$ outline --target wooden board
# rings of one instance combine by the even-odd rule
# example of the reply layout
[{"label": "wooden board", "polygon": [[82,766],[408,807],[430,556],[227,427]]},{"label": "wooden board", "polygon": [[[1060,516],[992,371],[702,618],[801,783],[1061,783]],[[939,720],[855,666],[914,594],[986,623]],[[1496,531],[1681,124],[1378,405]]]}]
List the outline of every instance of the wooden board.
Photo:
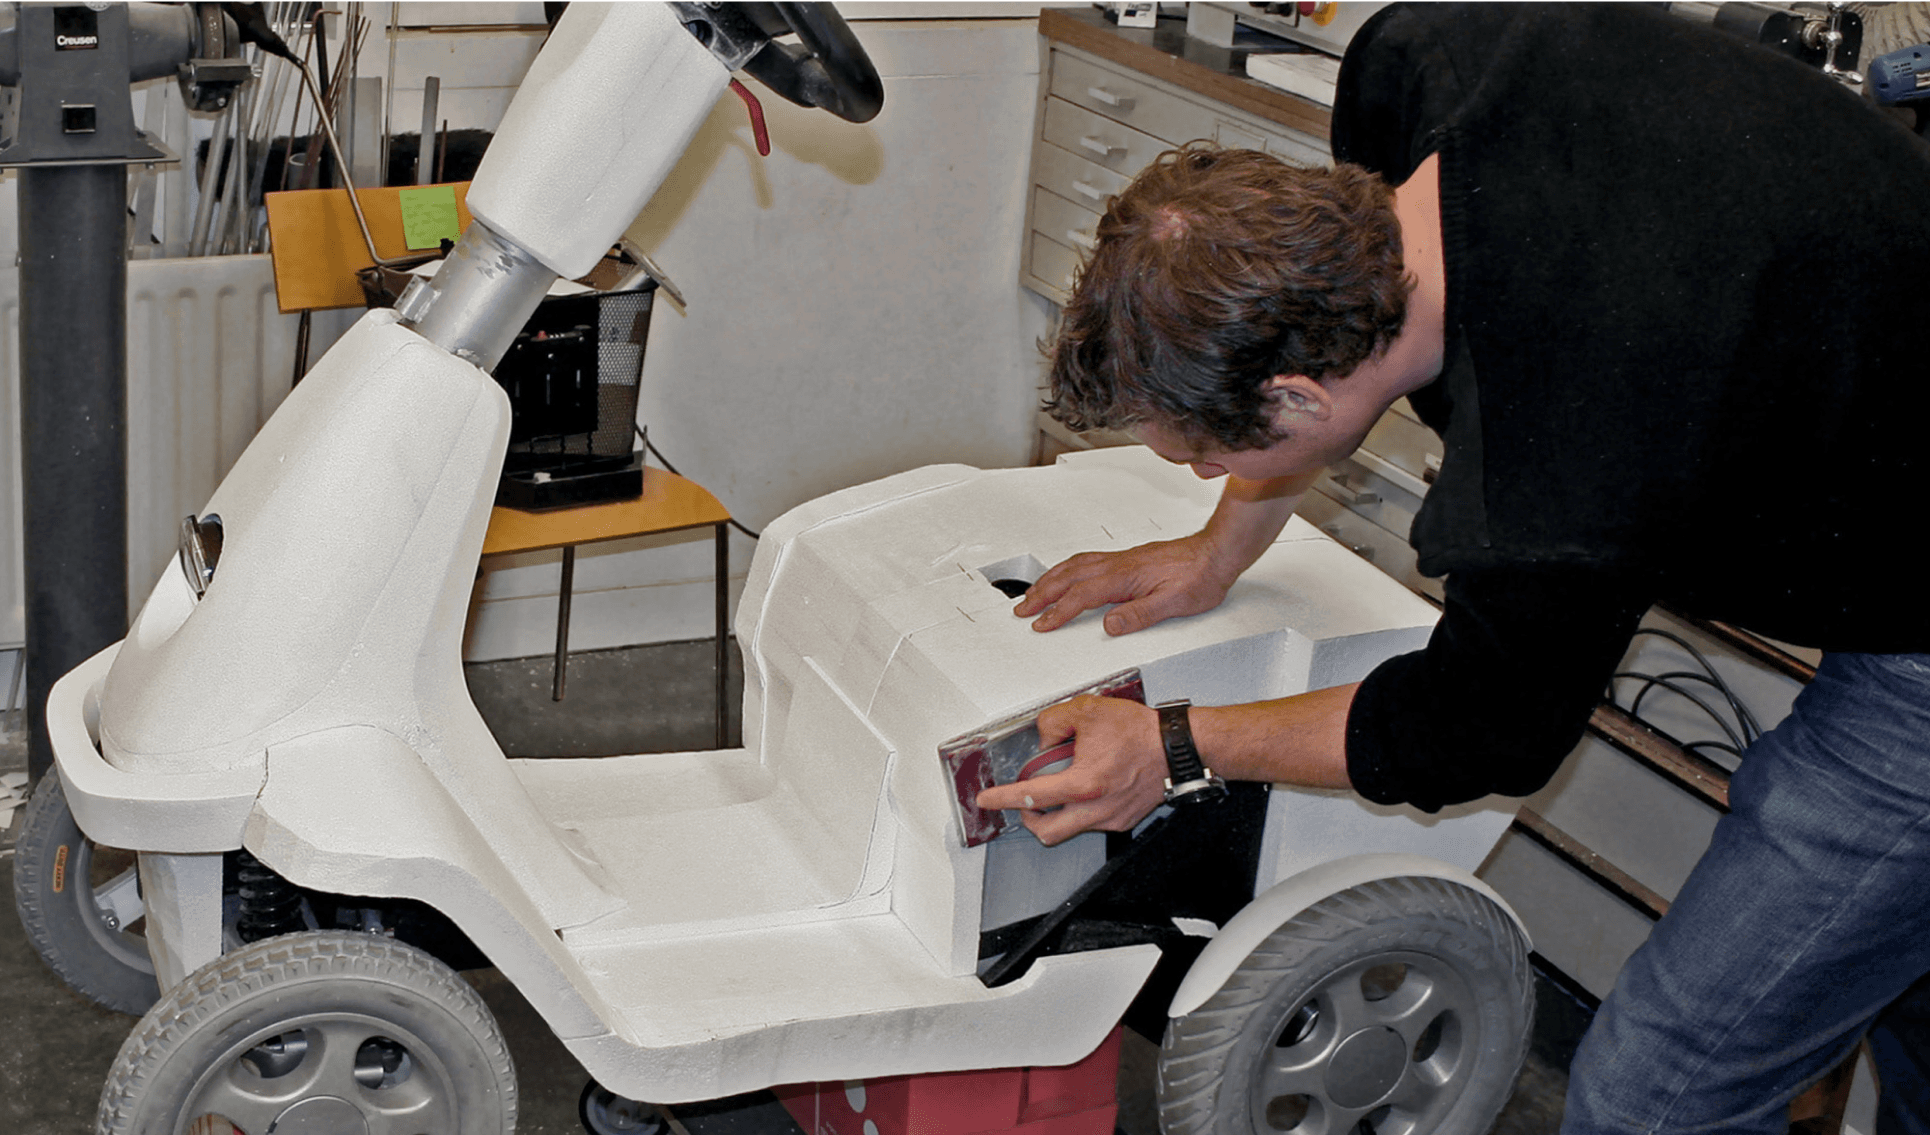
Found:
[{"label": "wooden board", "polygon": [[[372,264],[344,188],[269,193],[265,198],[279,310],[283,313],[364,306],[365,299],[354,272]],[[357,191],[376,249],[385,259],[410,255],[403,233],[399,195],[403,187],[383,187]],[[472,219],[465,205],[469,182],[454,182],[459,223],[465,229]]]},{"label": "wooden board", "polygon": [[485,556],[553,548],[714,525],[730,520],[729,512],[708,491],[685,478],[660,469],[645,468],[644,493],[635,499],[533,512],[497,506],[493,511],[481,555]]}]

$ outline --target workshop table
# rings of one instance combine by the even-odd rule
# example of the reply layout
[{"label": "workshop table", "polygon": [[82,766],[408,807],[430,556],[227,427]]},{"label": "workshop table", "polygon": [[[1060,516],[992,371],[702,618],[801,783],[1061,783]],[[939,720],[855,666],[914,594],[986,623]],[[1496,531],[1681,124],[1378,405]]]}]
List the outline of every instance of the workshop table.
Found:
[{"label": "workshop table", "polygon": [[575,551],[582,544],[710,527],[715,531],[715,601],[716,747],[726,747],[726,640],[728,561],[727,527],[731,515],[710,492],[684,477],[661,469],[645,468],[643,494],[633,499],[536,511],[494,507],[482,550],[482,557],[561,548],[562,556],[554,669],[553,700],[564,699]]}]

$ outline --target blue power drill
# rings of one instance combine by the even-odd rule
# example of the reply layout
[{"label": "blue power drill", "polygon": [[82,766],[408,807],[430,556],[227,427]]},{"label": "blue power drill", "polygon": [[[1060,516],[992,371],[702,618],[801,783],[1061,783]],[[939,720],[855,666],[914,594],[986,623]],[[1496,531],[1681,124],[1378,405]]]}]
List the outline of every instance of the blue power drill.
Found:
[{"label": "blue power drill", "polygon": [[1919,135],[1930,136],[1930,79],[1930,44],[1922,44],[1888,53],[1872,61],[1866,72],[1867,89],[1878,106],[1912,107],[1917,113],[1917,131]]}]

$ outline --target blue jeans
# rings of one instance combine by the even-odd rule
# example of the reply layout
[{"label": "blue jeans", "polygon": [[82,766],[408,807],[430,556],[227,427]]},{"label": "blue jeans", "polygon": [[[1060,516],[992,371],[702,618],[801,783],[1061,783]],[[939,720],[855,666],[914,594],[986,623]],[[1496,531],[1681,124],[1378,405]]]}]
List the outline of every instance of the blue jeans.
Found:
[{"label": "blue jeans", "polygon": [[1570,1135],[1622,1132],[1786,1132],[1788,1102],[1844,1057],[1871,1026],[1885,1106],[1883,1134],[1930,1131],[1924,1075],[1930,984],[1916,985],[1930,970],[1930,655],[1829,654],[1785,721],[1748,749],[1731,785],[1731,813],[1719,821],[1710,847],[1645,945],[1632,955],[1574,1057],[1562,1131]]}]

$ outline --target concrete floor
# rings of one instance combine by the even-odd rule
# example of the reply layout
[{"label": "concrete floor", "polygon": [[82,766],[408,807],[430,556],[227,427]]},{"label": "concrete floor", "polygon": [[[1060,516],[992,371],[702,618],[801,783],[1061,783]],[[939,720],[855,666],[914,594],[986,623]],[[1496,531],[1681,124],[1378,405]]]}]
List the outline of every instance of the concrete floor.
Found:
[{"label": "concrete floor", "polygon": [[[544,658],[471,665],[469,684],[483,715],[511,755],[589,755],[708,748],[714,740],[711,644],[702,642],[572,655],[566,701],[550,701],[551,664]],[[39,962],[14,917],[0,915],[0,1133],[7,1135],[79,1135],[91,1131],[101,1085],[135,1019],[101,1009],[63,987]],[[582,1131],[575,1109],[586,1075],[523,999],[493,969],[466,974],[491,1006],[513,1052],[521,1094],[519,1131],[526,1135],[574,1135]],[[1546,980],[1539,980],[1535,1046],[1510,1103],[1494,1129],[1495,1135],[1538,1135],[1558,1128],[1567,1061],[1588,1019],[1588,1010]],[[802,1135],[767,1092],[677,1110],[692,1135]],[[1155,1045],[1129,1033],[1122,1058],[1120,1127],[1126,1135],[1157,1135],[1151,1094]],[[0,773],[26,767],[18,732],[0,737]],[[0,840],[0,895],[11,896],[13,867],[12,831]],[[733,672],[729,699],[733,742],[739,677]]]}]

